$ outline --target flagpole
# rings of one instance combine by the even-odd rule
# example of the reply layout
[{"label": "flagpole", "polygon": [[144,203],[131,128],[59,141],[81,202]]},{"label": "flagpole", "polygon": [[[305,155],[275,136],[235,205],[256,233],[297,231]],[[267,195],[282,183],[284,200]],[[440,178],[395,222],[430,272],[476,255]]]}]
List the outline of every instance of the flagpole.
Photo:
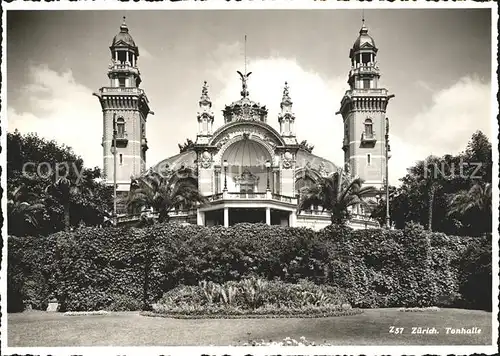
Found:
[{"label": "flagpole", "polygon": [[388,168],[389,152],[389,120],[390,119],[386,118],[386,124],[385,145],[386,173],[386,228],[390,230],[390,216],[389,205],[390,207],[389,200],[389,172]]},{"label": "flagpole", "polygon": [[116,121],[116,114],[117,113],[113,114],[113,148],[112,146],[113,152],[114,167],[113,172],[113,223],[116,227],[117,221],[117,161],[116,156],[117,158],[116,138],[117,134]]}]

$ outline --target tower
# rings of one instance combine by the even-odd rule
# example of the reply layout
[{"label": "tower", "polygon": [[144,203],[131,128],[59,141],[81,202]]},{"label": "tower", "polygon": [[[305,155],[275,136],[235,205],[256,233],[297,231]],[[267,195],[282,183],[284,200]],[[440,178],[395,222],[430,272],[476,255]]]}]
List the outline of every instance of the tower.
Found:
[{"label": "tower", "polygon": [[344,125],[344,138],[342,148],[344,152],[344,162],[352,177],[360,177],[365,181],[365,185],[373,186],[380,189],[384,186],[386,177],[386,144],[385,140],[386,126],[386,111],[389,101],[394,95],[388,94],[387,89],[379,87],[380,70],[377,65],[376,58],[378,50],[373,39],[369,34],[363,18],[363,23],[358,37],[350,51],[351,69],[348,75],[349,88],[341,101],[341,106],[339,112],[342,116]]},{"label": "tower", "polygon": [[[129,190],[131,178],[139,175],[146,170],[146,152],[148,148],[146,134],[146,122],[148,114],[153,114],[150,110],[148,100],[144,90],[140,89],[141,78],[137,63],[139,55],[139,50],[130,34],[124,18],[120,31],[114,38],[110,47],[111,55],[111,63],[108,70],[109,85],[101,88],[98,93],[93,94],[99,98],[103,114],[103,135],[102,139],[103,155],[103,173],[106,184],[113,185],[116,166],[116,171],[117,192],[121,195]],[[116,165],[113,150],[113,133],[114,129],[116,133]]]},{"label": "tower", "polygon": [[286,142],[292,144],[296,143],[295,127],[295,115],[292,111],[292,107],[293,103],[290,97],[288,84],[286,81],[284,87],[282,100],[280,104],[281,111],[278,117],[278,119],[280,126],[280,133],[285,141]]},{"label": "tower", "polygon": [[202,88],[202,92],[199,103],[200,111],[197,115],[198,125],[198,130],[196,144],[207,144],[212,136],[213,130],[214,114],[212,110],[212,102],[208,94],[208,88],[206,80]]}]

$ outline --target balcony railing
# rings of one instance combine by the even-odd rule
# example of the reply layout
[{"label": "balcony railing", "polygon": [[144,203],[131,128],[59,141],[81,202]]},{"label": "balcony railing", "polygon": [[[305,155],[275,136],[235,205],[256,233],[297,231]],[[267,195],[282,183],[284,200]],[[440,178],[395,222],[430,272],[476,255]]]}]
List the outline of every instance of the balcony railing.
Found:
[{"label": "balcony railing", "polygon": [[[149,218],[158,219],[159,214],[155,212],[144,212],[142,213],[117,215],[117,224],[139,221],[142,216]],[[168,213],[169,219],[176,218],[181,218],[196,215],[196,209],[190,209],[186,210],[173,210]]]},{"label": "balcony railing", "polygon": [[122,143],[126,144],[128,141],[128,136],[127,132],[117,132],[116,137],[116,138],[117,143]]},{"label": "balcony railing", "polygon": [[374,132],[369,133],[363,132],[361,136],[361,141],[364,143],[372,143],[377,141],[375,140],[377,140]]},{"label": "balcony railing", "polygon": [[131,87],[104,87],[100,89],[102,93],[111,94],[130,93],[139,94],[143,94],[143,90],[139,88]]},{"label": "balcony railing", "polygon": [[312,210],[304,210],[300,211],[298,215],[301,216],[301,215],[306,216],[311,216],[326,217],[330,218],[331,215],[329,211],[324,210],[324,211],[321,209],[314,209]]},{"label": "balcony railing", "polygon": [[131,72],[137,74],[139,74],[140,73],[138,68],[137,67],[133,67],[130,63],[123,64],[119,63],[116,63],[109,66],[108,72]]},{"label": "balcony railing", "polygon": [[232,192],[224,192],[208,196],[207,198],[209,202],[224,200],[270,200],[278,201],[288,203],[296,204],[296,198],[277,194],[268,192],[256,192],[252,193]]}]

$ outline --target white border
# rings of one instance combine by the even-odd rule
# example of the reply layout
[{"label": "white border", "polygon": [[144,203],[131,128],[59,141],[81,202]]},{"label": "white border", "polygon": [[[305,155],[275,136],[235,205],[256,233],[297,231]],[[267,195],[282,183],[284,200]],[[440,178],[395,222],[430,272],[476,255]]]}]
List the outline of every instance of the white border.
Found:
[{"label": "white border", "polygon": [[[166,1],[162,3],[151,2],[125,3],[102,1],[98,3],[82,1],[75,3],[64,1],[52,3],[37,3],[18,1],[11,3],[2,3],[4,10],[2,17],[3,30],[2,53],[3,62],[1,68],[3,76],[1,119],[2,135],[0,140],[3,149],[0,155],[0,162],[3,169],[1,180],[2,187],[6,187],[6,129],[7,95],[6,84],[7,80],[6,61],[6,12],[12,10],[161,10],[238,9],[370,9],[475,8],[492,8],[492,34],[491,49],[492,54],[491,83],[493,170],[493,225],[494,239],[492,247],[493,255],[493,290],[498,293],[499,279],[498,250],[498,221],[499,217],[498,168],[499,153],[498,148],[498,126],[496,118],[498,114],[497,94],[498,84],[496,79],[497,59],[497,35],[496,27],[498,16],[494,2],[479,3],[466,1],[448,2],[428,2],[423,0],[403,2],[390,2],[381,0],[369,3],[361,2],[328,0],[324,1],[304,0],[278,0],[244,1],[209,0],[203,1],[186,0],[175,2]],[[175,354],[243,355],[330,354],[363,354],[367,355],[379,353],[396,355],[405,353],[414,355],[435,354],[466,354],[479,353],[492,354],[498,352],[496,342],[498,338],[498,294],[493,306],[492,315],[492,344],[488,346],[463,346],[459,345],[449,346],[375,346],[293,347],[215,347],[207,346],[187,347],[7,347],[7,332],[1,332],[0,339],[5,354],[49,354],[56,355],[83,354],[87,355],[100,354],[144,355]],[[2,312],[1,319],[2,331],[7,324],[6,286],[7,248],[5,214],[2,229],[3,244],[2,255],[1,283],[0,287]],[[1,203],[3,212],[6,212],[7,205],[5,197]]]}]

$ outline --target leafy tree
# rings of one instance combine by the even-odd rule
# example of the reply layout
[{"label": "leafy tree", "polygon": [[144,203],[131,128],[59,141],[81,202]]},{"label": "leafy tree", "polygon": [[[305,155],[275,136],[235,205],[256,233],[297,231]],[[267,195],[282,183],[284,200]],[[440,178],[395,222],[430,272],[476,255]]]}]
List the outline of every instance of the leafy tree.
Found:
[{"label": "leafy tree", "polygon": [[194,208],[197,204],[206,202],[205,198],[198,189],[196,182],[191,176],[191,172],[188,168],[181,171],[173,171],[165,173],[151,172],[132,180],[127,203],[128,210],[131,212],[139,212],[149,210],[158,213],[158,218],[159,222],[169,221],[169,212],[174,209],[187,209]]},{"label": "leafy tree", "polygon": [[345,174],[339,173],[335,173],[327,177],[322,177],[321,180],[312,186],[303,188],[300,195],[300,199],[298,205],[298,212],[309,209],[313,206],[321,206],[323,210],[328,210],[331,214],[331,218],[332,224],[344,225],[350,217],[349,208],[358,205],[368,205],[363,198],[375,195],[378,191],[372,186],[363,187],[363,180],[359,178],[349,179]]},{"label": "leafy tree", "polygon": [[[42,138],[35,134],[22,134],[17,130],[13,133],[7,133],[7,188],[9,196],[14,196],[14,190],[19,187],[24,187],[25,193],[32,197],[36,202],[44,205],[38,216],[36,230],[28,228],[15,232],[22,235],[33,233],[45,235],[67,229],[69,215],[69,226],[77,226],[81,221],[89,226],[101,224],[106,213],[112,207],[112,188],[100,183],[101,172],[99,168],[86,168],[81,158],[74,153],[70,147]],[[67,190],[72,192],[68,199]],[[63,179],[70,181],[69,186]]]},{"label": "leafy tree", "polygon": [[492,187],[490,183],[484,184],[478,184],[480,183],[474,185],[468,190],[461,191],[451,196],[449,215],[457,215],[460,217],[473,217],[473,221],[469,221],[466,227],[471,228],[472,224],[477,225],[479,229],[483,228],[483,232],[492,232]]},{"label": "leafy tree", "polygon": [[23,235],[25,231],[29,231],[39,226],[39,214],[44,210],[45,206],[38,198],[37,196],[27,191],[26,187],[18,187],[7,193],[9,194],[7,206],[8,216],[8,233],[11,235]]},{"label": "leafy tree", "polygon": [[[491,145],[486,137],[482,132],[478,131],[472,135],[465,151],[457,155],[445,155],[441,157],[431,156],[409,168],[406,176],[401,179],[401,184],[390,203],[391,216],[397,228],[403,228],[408,221],[418,223],[432,230],[452,234],[478,236],[484,232],[481,221],[491,219],[491,213],[481,215],[477,209],[470,209],[460,214],[456,211],[450,214],[450,203],[455,195],[464,196],[464,192],[469,192],[475,184],[479,184],[483,187],[491,183],[491,171],[492,167],[491,154]],[[476,188],[472,193],[477,192]]]}]

